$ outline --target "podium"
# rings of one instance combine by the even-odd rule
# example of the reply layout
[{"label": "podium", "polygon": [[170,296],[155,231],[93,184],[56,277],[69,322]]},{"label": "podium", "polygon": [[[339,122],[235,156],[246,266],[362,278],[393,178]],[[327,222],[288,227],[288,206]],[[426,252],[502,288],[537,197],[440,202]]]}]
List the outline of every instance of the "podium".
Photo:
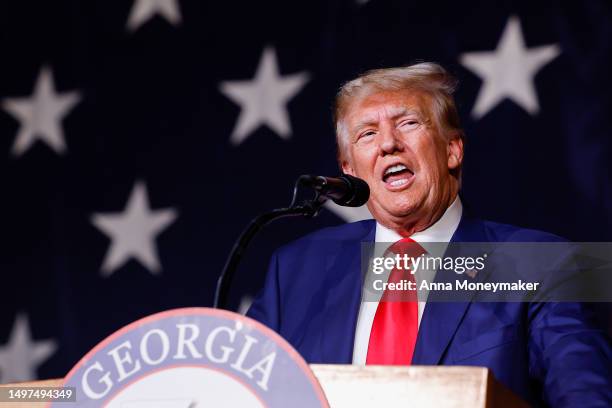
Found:
[{"label": "podium", "polygon": [[[341,408],[382,407],[388,408],[412,406],[423,406],[455,408],[463,407],[478,408],[500,407],[504,408],[529,407],[526,403],[502,385],[496,381],[489,369],[483,367],[441,366],[413,366],[409,367],[371,366],[363,367],[351,365],[320,365],[312,364],[311,368],[318,379],[332,408]],[[15,384],[0,385],[0,387],[21,386],[52,387],[61,385],[62,379],[56,379]],[[44,407],[47,403],[34,403],[0,402],[0,408]]]},{"label": "podium", "polygon": [[413,366],[407,367],[393,366],[371,366],[363,367],[351,365],[310,365],[320,383],[332,408],[367,407],[382,407],[389,408],[413,406],[418,407],[437,407],[454,408],[464,407],[483,408],[496,407],[509,408],[530,406],[498,382],[488,368],[482,367],[452,366]]}]

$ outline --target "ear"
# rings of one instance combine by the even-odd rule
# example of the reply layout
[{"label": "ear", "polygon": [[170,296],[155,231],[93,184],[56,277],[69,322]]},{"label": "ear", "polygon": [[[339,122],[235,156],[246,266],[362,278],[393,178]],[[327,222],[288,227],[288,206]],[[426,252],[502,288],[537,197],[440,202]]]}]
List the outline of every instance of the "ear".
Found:
[{"label": "ear", "polygon": [[347,160],[342,160],[342,165],[341,165],[343,173],[353,176],[357,176],[356,175],[353,168],[349,164]]},{"label": "ear", "polygon": [[449,141],[447,146],[448,158],[448,166],[449,170],[453,170],[459,168],[462,164],[464,152],[464,147],[462,138],[458,135],[453,135]]}]

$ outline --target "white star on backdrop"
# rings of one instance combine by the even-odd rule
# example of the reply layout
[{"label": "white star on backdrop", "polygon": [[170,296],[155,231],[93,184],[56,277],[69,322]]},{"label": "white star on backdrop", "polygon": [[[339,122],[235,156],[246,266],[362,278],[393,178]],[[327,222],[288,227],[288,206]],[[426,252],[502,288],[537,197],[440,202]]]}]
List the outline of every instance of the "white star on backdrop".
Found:
[{"label": "white star on backdrop", "polygon": [[280,76],[275,50],[271,47],[266,47],[264,50],[253,80],[225,81],[220,84],[220,90],[223,94],[241,107],[241,112],[230,138],[232,144],[239,145],[255,130],[261,125],[266,125],[283,139],[289,139],[292,131],[286,104],[299,92],[309,79],[309,73],[303,72]]},{"label": "white star on backdrop", "polygon": [[539,107],[537,95],[534,84],[534,78],[538,71],[560,54],[560,47],[556,44],[526,48],[519,19],[511,15],[495,51],[485,52],[472,52],[461,54],[460,63],[480,76],[484,83],[479,92],[472,114],[474,118],[479,119],[491,110],[505,98],[509,98],[532,115],[539,113]]},{"label": "white star on backdrop", "polygon": [[143,181],[136,182],[123,212],[107,214],[94,214],[91,219],[94,225],[111,238],[112,242],[104,260],[101,270],[102,276],[109,276],[131,258],[138,260],[143,265],[153,274],[160,274],[161,266],[156,248],[155,240],[158,235],[177,218],[178,212],[172,208],[156,210],[150,210],[146,187]]},{"label": "white star on backdrop", "polygon": [[20,121],[20,127],[11,150],[13,155],[20,156],[34,144],[37,140],[41,140],[59,154],[63,154],[67,150],[61,125],[61,121],[81,98],[79,92],[74,91],[62,93],[56,93],[51,69],[45,66],[41,68],[31,97],[7,98],[2,101],[2,108],[11,114]]},{"label": "white star on backdrop", "polygon": [[324,203],[324,207],[342,219],[347,222],[354,222],[373,218],[366,204],[360,207],[347,207],[338,205],[331,200]]},{"label": "white star on backdrop", "polygon": [[0,383],[24,381],[33,380],[37,378],[36,371],[39,365],[46,361],[57,349],[57,343],[52,340],[33,341],[30,331],[27,316],[20,312],[16,317],[8,342],[4,345],[0,347]]},{"label": "white star on backdrop", "polygon": [[169,22],[174,25],[177,25],[181,23],[181,15],[179,6],[176,0],[135,0],[128,19],[127,26],[129,30],[134,31],[147,22],[157,14],[165,18]]}]

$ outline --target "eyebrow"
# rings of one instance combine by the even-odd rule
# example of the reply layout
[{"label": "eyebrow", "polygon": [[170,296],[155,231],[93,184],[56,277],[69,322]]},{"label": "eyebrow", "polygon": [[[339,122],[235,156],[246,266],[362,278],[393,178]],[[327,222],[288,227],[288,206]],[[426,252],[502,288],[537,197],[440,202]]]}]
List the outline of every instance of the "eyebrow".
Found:
[{"label": "eyebrow", "polygon": [[[392,119],[397,119],[397,118],[411,114],[415,114],[420,116],[420,112],[416,109],[404,107],[392,107],[388,109],[389,117]],[[369,115],[362,119],[353,127],[352,131],[356,132],[365,127],[376,124],[378,121],[378,115]]]}]

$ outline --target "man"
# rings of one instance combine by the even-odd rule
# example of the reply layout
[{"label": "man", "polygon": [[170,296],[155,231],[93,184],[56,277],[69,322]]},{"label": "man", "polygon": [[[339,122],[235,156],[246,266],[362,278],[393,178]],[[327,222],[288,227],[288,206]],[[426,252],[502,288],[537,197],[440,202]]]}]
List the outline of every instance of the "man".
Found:
[{"label": "man", "polygon": [[343,86],[337,96],[335,114],[339,161],[343,172],[366,180],[371,191],[368,207],[375,219],[321,230],[282,248],[273,255],[265,286],[247,315],[273,328],[291,343],[309,363],[473,365],[490,367],[499,380],[527,401],[536,404],[544,402],[553,406],[612,406],[609,338],[590,324],[592,316],[584,305],[575,303],[397,302],[365,301],[360,247],[363,242],[412,242],[420,248],[428,242],[543,242],[560,240],[550,234],[478,220],[465,212],[459,197],[463,156],[463,136],[453,98],[455,81],[441,66],[431,63],[421,63],[406,67],[371,71]]}]

